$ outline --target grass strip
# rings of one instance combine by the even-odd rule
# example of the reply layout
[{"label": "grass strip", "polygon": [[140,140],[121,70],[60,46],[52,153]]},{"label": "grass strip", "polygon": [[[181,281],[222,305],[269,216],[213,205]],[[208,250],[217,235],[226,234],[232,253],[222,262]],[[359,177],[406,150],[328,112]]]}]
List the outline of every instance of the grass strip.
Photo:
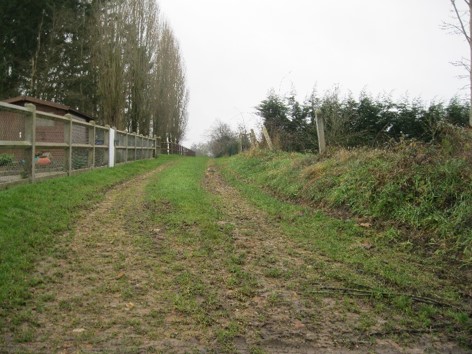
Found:
[{"label": "grass strip", "polygon": [[62,177],[45,181],[35,184],[18,186],[0,191],[0,310],[5,313],[10,308],[23,305],[30,297],[29,289],[34,283],[34,279],[31,274],[35,263],[38,259],[45,257],[52,252],[61,252],[55,245],[57,239],[66,231],[71,230],[77,218],[82,210],[86,210],[103,198],[105,191],[113,186],[133,177],[151,170],[175,158],[162,156],[157,159],[139,161],[118,166],[114,168],[95,170],[71,177]]},{"label": "grass strip", "polygon": [[225,217],[222,211],[224,201],[205,190],[205,173],[210,173],[207,168],[208,158],[198,157],[189,159],[182,159],[172,168],[164,171],[147,185],[146,196],[150,210],[151,223],[163,227],[163,235],[157,242],[162,265],[156,270],[160,274],[161,286],[165,289],[169,303],[168,315],[180,316],[180,333],[198,331],[202,342],[210,346],[216,346],[218,352],[235,352],[233,341],[235,337],[244,335],[244,325],[232,318],[231,307],[224,295],[229,287],[238,293],[243,293],[254,286],[254,279],[240,267],[240,260],[236,259],[232,232],[234,227],[222,221]]}]

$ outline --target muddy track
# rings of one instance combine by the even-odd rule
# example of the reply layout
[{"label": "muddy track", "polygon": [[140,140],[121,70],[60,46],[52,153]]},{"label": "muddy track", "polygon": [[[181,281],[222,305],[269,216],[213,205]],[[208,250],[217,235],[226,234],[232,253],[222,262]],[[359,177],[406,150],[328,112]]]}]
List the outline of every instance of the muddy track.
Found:
[{"label": "muddy track", "polygon": [[[347,304],[338,296],[314,296],[310,289],[317,286],[337,286],[336,281],[323,275],[323,269],[345,268],[346,265],[335,262],[306,248],[279,229],[275,220],[246,201],[237,190],[225,182],[215,166],[211,165],[207,170],[205,184],[207,190],[220,197],[221,212],[225,218],[223,224],[232,224],[235,253],[242,252],[245,256],[244,269],[256,278],[255,296],[245,301],[228,293],[225,297],[233,315],[246,325],[246,336],[235,340],[234,344],[238,351],[245,352],[251,347],[257,347],[268,353],[363,353],[367,352],[384,353],[412,353],[428,351],[435,352],[465,352],[452,343],[426,335],[419,337],[417,343],[411,343],[407,346],[400,345],[394,340],[380,337],[371,339],[359,324],[367,319],[372,324],[368,333],[382,332],[383,325],[388,320],[374,310],[372,302],[367,300],[351,298]],[[317,230],[313,230],[313,237],[316,237]]]},{"label": "muddy track", "polygon": [[[57,252],[38,265],[36,278],[41,279],[24,311],[33,314],[34,322],[20,324],[27,333],[28,326],[35,328],[23,343],[13,342],[14,333],[7,334],[6,353],[151,353],[223,352],[312,353],[362,353],[373,350],[378,353],[421,352],[425,343],[406,351],[391,340],[367,342],[358,326],[361,318],[368,315],[372,331],[380,329],[385,320],[373,311],[368,301],[353,298],[346,308],[342,298],[328,295],[314,296],[310,290],[315,284],[336,285],[322,272],[325,267],[343,266],[310,251],[279,230],[273,219],[244,199],[239,192],[224,181],[214,164],[210,163],[201,185],[211,196],[218,218],[210,222],[218,231],[219,242],[208,240],[204,224],[187,224],[171,229],[154,217],[160,213],[173,213],[172,207],[164,200],[145,202],[145,186],[158,178],[167,165],[111,189],[97,206],[83,215],[73,231],[65,235]],[[238,326],[237,334],[224,337],[234,326]],[[213,257],[205,256],[209,251]]]},{"label": "muddy track", "polygon": [[[226,296],[235,316],[246,324],[246,338],[239,338],[234,345],[243,351],[250,346],[258,346],[271,353],[295,353],[343,351],[355,353],[352,343],[358,342],[358,335],[352,329],[358,316],[344,316],[333,311],[336,300],[327,298],[320,300],[308,295],[301,290],[304,284],[316,283],[323,280],[313,270],[320,257],[309,252],[290,240],[265,213],[251,205],[232,187],[225,183],[215,167],[210,167],[207,172],[205,184],[207,189],[221,199],[222,211],[225,218],[224,222],[234,226],[233,235],[236,251],[245,254],[244,269],[258,280],[254,296],[246,301],[242,301],[237,297],[232,297],[230,291]],[[337,343],[342,336],[343,342]]]},{"label": "muddy track", "polygon": [[[152,251],[146,254],[135,246],[135,237],[127,228],[126,221],[142,210],[144,188],[149,179],[168,166],[162,166],[155,170],[119,185],[108,191],[103,202],[99,203],[93,210],[84,214],[76,226],[74,231],[63,236],[68,239],[62,256],[50,258],[38,266],[37,276],[43,280],[41,285],[35,289],[31,306],[35,319],[35,339],[25,344],[12,346],[11,351],[42,353],[65,352],[94,352],[98,347],[100,352],[114,352],[127,351],[126,347],[134,347],[136,340],[135,327],[142,322],[143,316],[159,305],[159,289],[149,286],[157,281],[149,270],[154,259]],[[148,341],[148,345],[152,345],[152,341]]]}]

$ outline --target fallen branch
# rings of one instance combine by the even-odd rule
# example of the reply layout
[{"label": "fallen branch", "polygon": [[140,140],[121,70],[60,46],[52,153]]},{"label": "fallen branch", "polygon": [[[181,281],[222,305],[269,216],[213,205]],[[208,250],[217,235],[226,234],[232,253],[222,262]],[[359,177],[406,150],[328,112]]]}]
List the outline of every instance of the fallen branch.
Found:
[{"label": "fallen branch", "polygon": [[445,328],[452,327],[455,329],[457,329],[455,325],[450,323],[440,323],[442,324],[437,324],[424,329],[410,329],[412,328],[396,329],[367,333],[366,335],[370,337],[376,337],[388,335],[414,334],[419,334],[436,332]]},{"label": "fallen branch", "polygon": [[414,301],[438,306],[445,307],[460,309],[460,308],[454,305],[447,303],[442,300],[439,300],[428,297],[412,295],[411,294],[390,292],[382,291],[371,289],[366,290],[366,289],[347,288],[337,287],[328,287],[324,286],[319,288],[319,290],[313,290],[312,293],[321,293],[340,292],[358,296],[374,296],[393,297],[402,296],[410,298]]}]

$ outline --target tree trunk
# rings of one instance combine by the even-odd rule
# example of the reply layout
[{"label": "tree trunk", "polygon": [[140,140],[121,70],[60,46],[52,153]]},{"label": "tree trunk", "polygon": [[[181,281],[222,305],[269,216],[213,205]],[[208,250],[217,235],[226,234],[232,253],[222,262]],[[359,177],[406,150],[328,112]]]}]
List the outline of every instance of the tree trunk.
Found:
[{"label": "tree trunk", "polygon": [[461,62],[468,69],[470,89],[470,100],[469,123],[469,127],[472,127],[472,0],[464,0],[465,4],[467,4],[468,10],[469,19],[469,24],[468,28],[467,28],[459,10],[456,4],[456,0],[450,0],[454,10],[459,25],[452,25],[452,28],[462,33],[465,37],[469,46],[469,52],[470,54],[468,66],[467,67],[467,63]]},{"label": "tree trunk", "polygon": [[[470,101],[469,122],[469,127],[472,127],[472,43],[471,39],[472,31],[472,2],[468,1],[469,11],[469,32],[468,41],[470,53],[469,64],[469,70],[470,90]],[[467,34],[466,37],[467,39]]]}]

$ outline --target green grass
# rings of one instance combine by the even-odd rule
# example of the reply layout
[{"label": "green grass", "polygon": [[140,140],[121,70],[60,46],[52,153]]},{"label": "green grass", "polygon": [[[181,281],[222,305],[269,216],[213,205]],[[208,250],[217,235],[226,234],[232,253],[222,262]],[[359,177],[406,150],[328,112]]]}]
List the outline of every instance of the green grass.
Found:
[{"label": "green grass", "polygon": [[[170,271],[164,267],[156,270],[161,276],[161,281],[173,290],[168,295],[174,307],[168,311],[175,311],[199,327],[203,337],[217,338],[219,351],[228,352],[234,351],[232,339],[244,332],[244,327],[231,322],[224,329],[217,325],[218,318],[231,319],[219,294],[220,287],[234,289],[238,296],[246,298],[253,296],[255,278],[241,267],[244,262],[244,255],[236,252],[231,234],[232,226],[218,223],[224,217],[221,211],[224,207],[219,199],[206,191],[203,183],[207,168],[208,158],[196,158],[180,159],[174,167],[164,171],[147,185],[146,196],[149,209],[149,219],[152,224],[161,225],[165,230],[165,240],[159,247],[161,259],[165,260]],[[229,278],[224,278],[221,274],[227,272]],[[215,268],[223,271],[215,273]]]},{"label": "green grass", "polygon": [[[100,200],[106,190],[116,184],[171,160],[173,165],[139,183],[139,199],[121,209],[127,216],[122,227],[125,246],[116,249],[107,282],[95,283],[89,278],[92,298],[116,297],[125,304],[148,307],[143,317],[139,312],[122,322],[137,336],[125,343],[136,349],[153,335],[160,340],[172,338],[198,338],[200,344],[218,352],[234,352],[247,341],[248,351],[257,352],[264,346],[263,331],[282,338],[301,322],[312,333],[331,320],[345,322],[347,341],[375,341],[368,333],[380,333],[381,337],[396,340],[398,335],[412,333],[413,342],[420,337],[416,332],[433,332],[470,346],[471,323],[467,299],[463,294],[470,290],[470,285],[460,282],[460,269],[449,267],[447,263],[411,252],[410,246],[397,244],[398,232],[395,226],[383,231],[359,226],[355,220],[328,215],[306,204],[298,204],[306,187],[299,171],[312,171],[313,162],[301,155],[279,154],[261,154],[218,160],[225,183],[208,158],[163,158],[46,182],[35,185],[21,186],[0,192],[0,205],[16,205],[14,212],[7,208],[9,229],[5,229],[6,217],[1,217],[1,230],[8,230],[0,238],[2,309],[18,342],[35,341],[35,311],[46,313],[53,307],[78,321],[71,328],[88,328],[77,340],[90,343],[98,340],[98,327],[88,327],[82,312],[99,313],[99,302],[88,303],[76,296],[64,298],[54,292],[55,283],[60,284],[68,279],[67,269],[58,268],[43,277],[32,276],[33,265],[49,258],[64,259],[70,255],[63,253],[64,239],[74,227],[75,219]],[[343,179],[340,171],[349,172],[342,159],[328,158],[321,162],[338,172],[337,181]],[[86,259],[77,266],[85,274],[96,270]],[[44,290],[28,301],[31,286]],[[120,195],[123,201],[137,192],[129,188]],[[425,298],[435,299],[445,305],[427,303]],[[84,243],[84,248],[93,247],[92,239]],[[355,158],[348,154],[341,157],[352,162]],[[116,321],[121,322],[121,314],[118,309]],[[104,243],[98,233],[96,242]],[[138,277],[142,287],[132,280]],[[377,161],[377,168],[385,162]],[[145,190],[142,202],[142,186]]]},{"label": "green grass", "polygon": [[[444,325],[466,338],[471,329],[472,322],[467,313],[471,310],[460,293],[470,291],[470,284],[464,283],[460,268],[451,266],[445,261],[419,255],[400,245],[394,247],[384,241],[384,232],[360,227],[354,220],[336,218],[328,215],[309,206],[298,203],[300,198],[293,203],[286,201],[296,193],[292,186],[301,183],[300,166],[306,166],[307,156],[292,154],[261,153],[255,156],[239,156],[218,161],[226,180],[240,191],[246,199],[268,214],[283,233],[308,251],[306,262],[316,270],[319,278],[312,281],[308,279],[304,284],[296,285],[302,288],[306,296],[317,296],[321,294],[336,294],[341,297],[347,290],[348,296],[367,296],[379,310],[379,314],[389,313],[392,319],[399,316],[404,318],[404,326],[411,329],[427,329],[431,324]],[[341,168],[349,173],[353,165],[339,167],[342,163],[332,158],[322,163],[329,164],[338,174]],[[275,278],[284,276],[280,269],[271,266],[268,262],[265,276]],[[421,297],[431,298],[451,305],[452,309],[423,303]],[[371,323],[364,318],[359,325],[364,327]],[[319,284],[334,284],[335,285],[320,289]],[[467,317],[465,322],[457,319]],[[393,328],[398,328],[398,324],[392,324]],[[326,197],[331,192],[324,192]],[[295,278],[292,274],[287,279]],[[356,294],[359,289],[363,294]],[[444,274],[439,278],[436,274]],[[292,183],[294,178],[299,180]]]},{"label": "green grass", "polygon": [[[398,288],[411,289],[418,285],[421,277],[432,277],[422,269],[411,269],[411,262],[416,259],[405,252],[396,251],[395,254],[389,255],[383,253],[376,255],[371,251],[360,246],[364,242],[368,241],[373,242],[367,233],[353,221],[346,221],[334,218],[312,209],[283,201],[263,192],[257,185],[249,183],[238,175],[234,175],[228,167],[225,171],[225,177],[259,208],[265,210],[273,218],[273,222],[277,222],[286,234],[292,237],[309,249],[328,257],[333,260],[347,264],[350,268],[359,266],[364,274],[371,274],[383,278],[383,282],[393,284]],[[366,278],[361,276],[357,277],[350,272],[350,282],[356,283],[356,281],[366,286],[375,286],[375,282],[370,283]],[[281,276],[279,269],[267,268],[267,274],[273,277]],[[336,275],[329,274],[343,279],[342,272]],[[434,278],[428,280],[432,286]],[[400,262],[401,258],[407,262]]]},{"label": "green grass", "polygon": [[242,154],[227,161],[227,167],[247,181],[265,189],[281,198],[323,207],[337,213],[341,212],[350,216],[364,217],[374,221],[378,224],[390,225],[390,231],[386,236],[386,241],[412,246],[416,252],[424,252],[437,258],[454,259],[463,264],[472,264],[472,156],[467,147],[472,148],[472,138],[462,137],[467,143],[458,151],[415,143],[401,144],[390,150],[334,150],[325,156],[263,152],[254,152],[250,154]]},{"label": "green grass", "polygon": [[31,185],[23,185],[0,191],[0,309],[5,310],[9,308],[23,305],[30,297],[29,288],[35,284],[35,280],[31,275],[35,262],[49,254],[62,251],[55,246],[59,237],[65,237],[83,211],[89,209],[94,204],[101,200],[106,190],[121,182],[155,168],[173,158],[162,156],[157,159],[142,161],[121,165],[111,169],[100,169],[75,176],[58,178]]}]

